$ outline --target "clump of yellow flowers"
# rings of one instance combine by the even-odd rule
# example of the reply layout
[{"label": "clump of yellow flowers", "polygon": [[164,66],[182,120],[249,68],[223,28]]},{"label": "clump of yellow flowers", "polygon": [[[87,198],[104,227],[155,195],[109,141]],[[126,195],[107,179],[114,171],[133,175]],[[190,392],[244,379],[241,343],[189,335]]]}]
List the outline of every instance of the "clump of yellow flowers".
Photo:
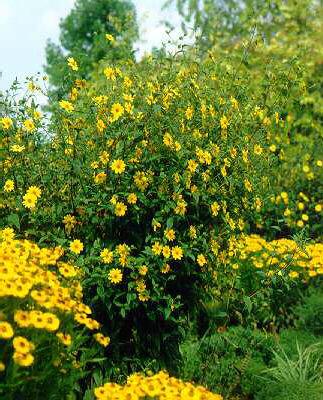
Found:
[{"label": "clump of yellow flowers", "polygon": [[252,265],[256,268],[264,270],[268,276],[276,274],[281,275],[286,274],[291,278],[306,278],[315,277],[323,274],[323,243],[308,244],[303,246],[293,240],[284,238],[271,241],[267,241],[263,238],[257,235],[242,235],[239,239],[231,238],[229,246],[229,252],[230,262],[234,269],[239,269],[239,264],[245,262]]},{"label": "clump of yellow flowers", "polygon": [[129,376],[125,385],[120,385],[113,383],[107,383],[104,385],[95,389],[94,392],[97,399],[102,400],[144,400],[148,399],[161,400],[220,400],[224,399],[221,395],[212,393],[202,386],[195,386],[189,382],[183,382],[182,380],[171,377],[166,372],[162,371],[152,376],[145,376],[139,373]]},{"label": "clump of yellow flowers", "polygon": [[[0,344],[0,372],[4,370],[13,363],[21,367],[28,367],[37,361],[37,355],[38,349],[42,349],[47,343],[51,343],[49,352],[58,348],[60,352],[73,343],[73,335],[78,335],[77,325],[85,326],[89,331],[97,331],[101,325],[91,317],[91,309],[82,302],[82,288],[79,282],[79,272],[78,268],[66,262],[58,260],[63,256],[64,251],[61,247],[49,248],[41,248],[37,245],[27,240],[16,240],[13,228],[5,228],[0,231]],[[105,347],[109,344],[109,339],[98,332],[93,335],[94,339]]]}]

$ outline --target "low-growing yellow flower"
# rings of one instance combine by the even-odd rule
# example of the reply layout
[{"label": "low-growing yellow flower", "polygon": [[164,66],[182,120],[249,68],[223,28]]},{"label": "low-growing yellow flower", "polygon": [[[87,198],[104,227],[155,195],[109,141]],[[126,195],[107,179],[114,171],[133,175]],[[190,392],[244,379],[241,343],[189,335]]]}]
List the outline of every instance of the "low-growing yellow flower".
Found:
[{"label": "low-growing yellow flower", "polygon": [[56,333],[56,335],[63,345],[68,346],[72,343],[72,339],[70,334],[65,333],[61,332],[57,332],[59,333]]},{"label": "low-growing yellow flower", "polygon": [[20,336],[16,336],[13,340],[13,346],[14,350],[18,353],[25,354],[29,353],[34,350],[35,346],[24,337]]},{"label": "low-growing yellow flower", "polygon": [[13,359],[15,363],[16,364],[23,367],[28,367],[32,365],[34,361],[34,356],[30,353],[23,354],[18,352],[14,352],[13,357]]},{"label": "low-growing yellow flower", "polygon": [[94,334],[94,337],[96,341],[104,347],[107,347],[110,343],[110,337],[105,336],[101,333],[98,333]]},{"label": "low-growing yellow flower", "polygon": [[0,339],[9,339],[13,337],[14,333],[12,326],[8,322],[0,321]]}]

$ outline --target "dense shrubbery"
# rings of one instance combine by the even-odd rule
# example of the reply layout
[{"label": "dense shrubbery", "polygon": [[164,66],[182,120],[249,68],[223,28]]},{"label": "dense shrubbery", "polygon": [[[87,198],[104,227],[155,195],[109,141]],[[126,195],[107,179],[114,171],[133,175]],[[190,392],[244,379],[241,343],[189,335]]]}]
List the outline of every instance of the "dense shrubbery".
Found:
[{"label": "dense shrubbery", "polygon": [[[103,322],[103,332],[111,335],[111,343],[106,350],[107,359],[96,374],[116,379],[149,366],[156,372],[165,367],[175,373],[180,356],[179,344],[188,325],[199,334],[207,329],[225,331],[230,325],[244,325],[247,330],[236,328],[245,338],[258,336],[249,329],[256,327],[274,331],[298,323],[294,308],[302,299],[309,287],[320,284],[322,271],[322,180],[323,160],[322,135],[322,46],[317,40],[322,30],[319,8],[307,16],[307,30],[303,29],[303,17],[285,15],[286,23],[275,27],[273,36],[263,41],[260,34],[251,38],[237,37],[234,43],[220,41],[201,56],[200,48],[193,47],[174,56],[147,57],[137,64],[131,60],[113,64],[99,63],[89,80],[82,79],[77,60],[70,58],[66,61],[69,72],[64,85],[72,82],[68,96],[49,104],[52,116],[43,116],[35,101],[35,92],[44,90],[40,81],[28,81],[29,94],[18,102],[10,91],[2,104],[0,119],[1,168],[0,215],[1,227],[14,227],[20,241],[13,241],[10,228],[2,230],[4,247],[8,246],[14,254],[31,239],[40,245],[56,246],[57,257],[65,251],[65,261],[57,266],[62,277],[81,280],[86,304],[93,310],[94,317]],[[223,372],[219,366],[217,383],[225,393],[237,391],[238,386],[222,378]],[[33,299],[44,296],[42,282],[37,282]],[[40,267],[46,276],[52,271],[47,258]],[[16,296],[5,292],[1,298],[14,309],[7,296]],[[8,261],[8,249],[4,249],[4,270]],[[29,297],[25,310],[36,306]],[[83,386],[94,385],[90,378],[82,381]],[[68,331],[72,334],[79,331],[72,323]],[[34,252],[51,256],[33,245]],[[32,252],[24,258],[28,266]],[[100,342],[107,343],[108,339],[99,335]],[[47,300],[41,300],[42,310]],[[297,233],[293,240],[286,238]],[[308,235],[312,243],[305,243]],[[308,52],[313,55],[309,63]],[[200,380],[201,376],[188,377]]]}]

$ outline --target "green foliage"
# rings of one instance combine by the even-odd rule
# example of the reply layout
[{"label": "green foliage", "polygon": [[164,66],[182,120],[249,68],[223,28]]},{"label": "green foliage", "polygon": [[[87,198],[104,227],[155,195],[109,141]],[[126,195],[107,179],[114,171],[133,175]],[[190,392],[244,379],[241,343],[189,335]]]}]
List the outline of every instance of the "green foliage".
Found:
[{"label": "green foliage", "polygon": [[256,397],[257,400],[270,398],[275,399],[304,400],[309,399],[318,400],[322,398],[323,394],[323,385],[322,362],[323,358],[322,345],[319,349],[317,345],[312,345],[306,348],[302,348],[297,344],[297,351],[291,359],[281,348],[278,352],[274,352],[274,362],[275,366],[266,371],[267,377],[262,389]]},{"label": "green foliage", "polygon": [[[308,389],[309,371],[316,370],[314,352],[299,350],[295,361],[293,346],[273,356],[274,337],[267,334],[298,323],[317,333],[321,303],[315,298],[295,316],[295,305],[301,302],[310,285],[319,285],[322,272],[322,244],[313,242],[322,236],[321,218],[323,206],[320,184],[323,164],[322,141],[322,45],[318,39],[322,31],[322,8],[305,8],[310,2],[269,2],[251,1],[231,12],[236,2],[217,2],[205,1],[203,12],[195,16],[205,42],[179,52],[173,57],[160,50],[136,63],[130,55],[136,31],[134,20],[127,21],[126,2],[95,2],[80,0],[62,24],[61,47],[49,44],[47,71],[56,94],[49,92],[49,108],[55,112],[42,118],[33,94],[42,84],[31,80],[26,98],[16,100],[15,90],[4,98],[0,121],[0,227],[14,227],[18,236],[33,239],[40,244],[59,245],[65,250],[65,257],[79,268],[85,299],[93,310],[94,317],[104,322],[102,330],[111,336],[111,344],[105,351],[106,361],[94,371],[85,363],[80,374],[86,374],[75,389],[90,398],[89,388],[101,385],[104,377],[121,382],[134,370],[167,368],[175,371],[180,356],[179,345],[189,324],[198,335],[209,330],[213,335],[187,341],[180,348],[183,360],[179,373],[184,377],[221,390],[225,395],[263,395],[260,376],[266,367],[271,366],[269,386],[274,399],[278,390],[292,390],[290,383],[303,373],[304,390]],[[222,11],[226,16],[217,31],[210,34],[213,18],[221,19]],[[187,16],[194,15],[198,1],[192,1]],[[241,249],[241,239],[246,240],[249,251]],[[289,376],[284,372],[290,366],[294,368]],[[105,18],[113,12],[113,20]],[[215,42],[213,34],[222,38]],[[295,233],[294,240],[285,239]],[[250,19],[256,12],[258,20]]]},{"label": "green foliage", "polygon": [[316,290],[311,293],[309,297],[305,298],[301,305],[297,307],[295,312],[299,319],[298,324],[297,324],[299,328],[314,334],[323,336],[323,295],[321,290]]},{"label": "green foliage", "polygon": [[259,387],[259,383],[257,377],[265,368],[272,356],[271,350],[275,343],[273,338],[260,331],[256,331],[240,327],[238,328],[230,328],[226,331],[219,333],[215,333],[196,340],[189,339],[181,345],[182,363],[180,367],[179,374],[185,379],[189,379],[204,385],[212,390],[216,388],[223,395],[228,398],[234,394],[245,394],[256,393]]}]

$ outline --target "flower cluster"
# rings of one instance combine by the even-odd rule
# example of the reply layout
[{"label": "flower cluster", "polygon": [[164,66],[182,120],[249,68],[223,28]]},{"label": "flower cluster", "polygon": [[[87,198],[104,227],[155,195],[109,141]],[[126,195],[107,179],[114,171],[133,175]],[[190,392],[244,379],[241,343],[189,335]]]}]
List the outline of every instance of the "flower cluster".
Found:
[{"label": "flower cluster", "polygon": [[[0,321],[0,339],[2,343],[0,353],[0,359],[3,370],[6,364],[10,364],[10,354],[12,354],[12,361],[20,366],[25,367],[32,365],[37,356],[38,349],[43,347],[46,342],[56,341],[56,346],[70,346],[73,340],[73,336],[77,334],[77,325],[83,326],[92,331],[98,329],[100,325],[95,319],[91,318],[91,309],[82,302],[82,288],[79,282],[79,272],[78,268],[66,262],[58,260],[63,256],[64,251],[60,246],[52,249],[42,248],[27,240],[16,240],[12,228],[6,228],[0,231],[0,303],[2,311]],[[104,337],[101,333],[96,333],[93,338],[105,346],[109,343],[109,338]]]},{"label": "flower cluster", "polygon": [[224,399],[221,395],[212,393],[202,386],[196,386],[191,383],[182,381],[168,375],[168,373],[162,371],[152,376],[146,376],[138,373],[129,376],[125,385],[121,385],[113,383],[108,383],[93,390],[97,400],[144,400],[148,399],[165,400],[175,400],[179,399],[184,400],[220,400]]},{"label": "flower cluster", "polygon": [[247,263],[257,269],[262,270],[269,276],[277,274],[280,275],[286,274],[291,278],[309,278],[318,276],[323,274],[323,244],[319,243],[302,245],[291,239],[279,239],[271,241],[267,241],[263,238],[257,235],[251,235],[249,236],[243,236],[238,239],[232,238],[229,244],[229,257],[232,268],[238,270],[241,263]]}]

